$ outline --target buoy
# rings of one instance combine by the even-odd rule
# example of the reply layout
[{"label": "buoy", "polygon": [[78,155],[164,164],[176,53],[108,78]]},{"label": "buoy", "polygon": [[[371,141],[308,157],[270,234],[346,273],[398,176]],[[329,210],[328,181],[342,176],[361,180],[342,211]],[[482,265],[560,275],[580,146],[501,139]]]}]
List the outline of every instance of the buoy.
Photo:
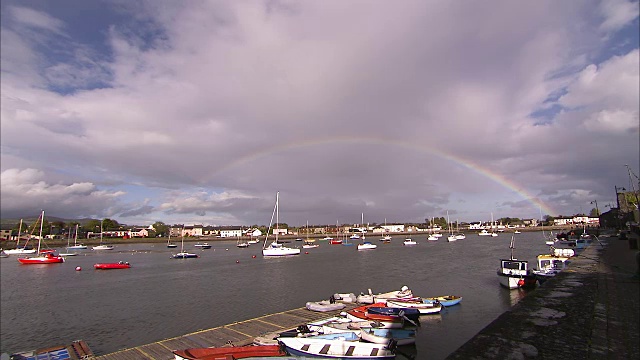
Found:
[{"label": "buoy", "polygon": [[81,271],[82,270],[80,266],[78,266],[74,269],[77,271]]},{"label": "buoy", "polygon": [[518,279],[518,284],[519,286],[523,286],[525,283],[526,282],[522,279],[520,279],[519,281]]},{"label": "buoy", "polygon": [[306,253],[305,251],[305,254],[309,254],[308,250]]},{"label": "buoy", "polygon": [[252,258],[256,258],[256,255],[253,255]]},{"label": "buoy", "polygon": [[227,251],[230,249],[227,249],[229,248],[225,249]]},{"label": "buoy", "polygon": [[236,263],[239,263],[239,260],[236,260]]}]

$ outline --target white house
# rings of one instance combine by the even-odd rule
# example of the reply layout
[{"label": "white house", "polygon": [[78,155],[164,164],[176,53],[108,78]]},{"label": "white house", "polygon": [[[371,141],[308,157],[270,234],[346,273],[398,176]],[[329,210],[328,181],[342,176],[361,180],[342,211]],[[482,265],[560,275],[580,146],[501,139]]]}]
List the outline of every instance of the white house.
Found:
[{"label": "white house", "polygon": [[220,237],[224,238],[231,237],[238,237],[242,236],[242,230],[240,229],[221,229],[220,232]]}]

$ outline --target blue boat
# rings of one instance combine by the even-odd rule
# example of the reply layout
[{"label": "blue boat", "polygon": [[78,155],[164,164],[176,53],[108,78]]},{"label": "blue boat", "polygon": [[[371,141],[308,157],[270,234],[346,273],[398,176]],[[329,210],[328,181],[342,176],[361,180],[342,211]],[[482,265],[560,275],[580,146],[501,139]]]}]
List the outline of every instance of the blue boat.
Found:
[{"label": "blue boat", "polygon": [[367,310],[369,313],[381,315],[395,316],[399,316],[403,315],[407,318],[414,321],[418,321],[420,315],[420,311],[418,309],[410,308],[381,307],[368,307]]},{"label": "blue boat", "polygon": [[460,303],[463,297],[459,296],[451,295],[446,295],[444,296],[432,297],[426,298],[427,300],[438,301],[442,306],[447,307],[455,305]]}]

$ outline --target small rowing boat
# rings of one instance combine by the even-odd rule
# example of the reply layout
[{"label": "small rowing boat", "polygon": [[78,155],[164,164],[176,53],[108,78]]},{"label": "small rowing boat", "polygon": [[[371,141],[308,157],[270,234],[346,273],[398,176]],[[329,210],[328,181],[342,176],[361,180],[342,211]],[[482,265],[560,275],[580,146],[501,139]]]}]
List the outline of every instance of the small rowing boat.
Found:
[{"label": "small rowing boat", "polygon": [[460,303],[463,297],[459,296],[451,295],[446,295],[444,296],[430,297],[426,298],[427,300],[438,301],[442,306],[447,307],[455,305]]},{"label": "small rowing boat", "polygon": [[172,350],[176,360],[214,359],[237,359],[263,357],[270,357],[285,356],[286,352],[278,345],[262,345],[258,346],[252,345],[247,346],[224,347],[202,348],[192,348],[181,350]]},{"label": "small rowing boat", "polygon": [[100,269],[104,270],[113,269],[126,269],[131,267],[130,263],[128,262],[118,261],[120,262],[114,263],[98,263],[94,264],[94,269],[100,270]]}]

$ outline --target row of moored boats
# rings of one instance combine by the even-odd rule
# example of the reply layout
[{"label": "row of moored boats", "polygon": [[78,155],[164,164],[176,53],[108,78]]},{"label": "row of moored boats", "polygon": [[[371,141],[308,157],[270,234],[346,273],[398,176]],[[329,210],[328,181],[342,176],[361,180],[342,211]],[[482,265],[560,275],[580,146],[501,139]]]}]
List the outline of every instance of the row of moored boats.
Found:
[{"label": "row of moored boats", "polygon": [[267,334],[254,339],[253,345],[247,346],[208,348],[195,348],[173,351],[175,359],[262,358],[285,359],[308,358],[361,359],[394,359],[399,351],[397,347],[414,344],[416,340],[416,333],[420,327],[420,317],[424,315],[435,314],[441,311],[443,307],[459,304],[463,298],[459,296],[445,296],[426,298],[416,296],[404,285],[400,290],[373,295],[370,289],[368,294],[361,294],[357,296],[352,293],[334,294],[327,300],[307,303],[305,307],[311,311],[327,312],[344,310],[350,303],[349,310],[340,313],[340,315],[309,323],[287,331]]}]

